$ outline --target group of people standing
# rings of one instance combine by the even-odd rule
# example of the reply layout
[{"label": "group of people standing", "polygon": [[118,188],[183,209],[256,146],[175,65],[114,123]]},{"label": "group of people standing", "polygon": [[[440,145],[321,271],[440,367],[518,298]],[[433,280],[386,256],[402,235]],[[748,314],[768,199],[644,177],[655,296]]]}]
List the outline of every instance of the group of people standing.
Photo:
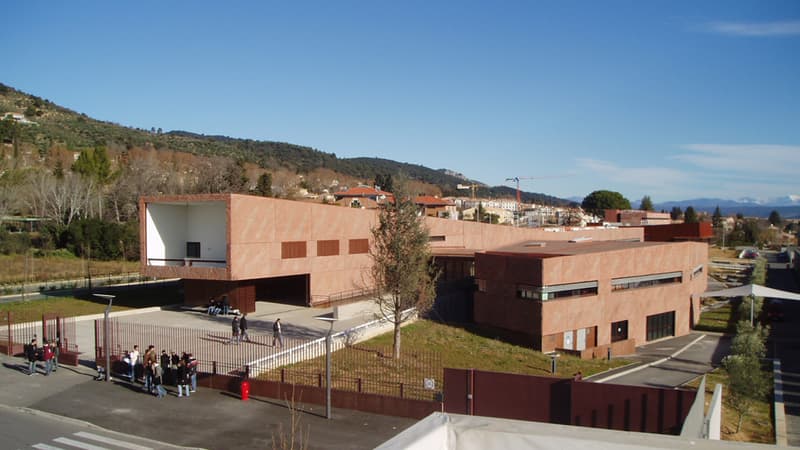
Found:
[{"label": "group of people standing", "polygon": [[44,375],[46,376],[58,370],[58,359],[60,352],[57,340],[45,340],[41,348],[38,345],[38,341],[35,336],[28,345],[25,346],[24,351],[25,357],[28,362],[28,375],[31,376],[38,373],[38,361],[44,361]]},{"label": "group of people standing", "polygon": [[167,394],[164,385],[173,385],[178,387],[178,397],[189,397],[190,393],[197,392],[197,370],[198,362],[191,353],[184,352],[179,356],[172,350],[169,355],[163,348],[159,357],[154,346],[150,345],[144,354],[140,356],[138,345],[134,345],[133,349],[127,353],[124,359],[129,368],[129,379],[133,382],[137,381],[139,372],[143,374],[143,389],[161,398]]}]

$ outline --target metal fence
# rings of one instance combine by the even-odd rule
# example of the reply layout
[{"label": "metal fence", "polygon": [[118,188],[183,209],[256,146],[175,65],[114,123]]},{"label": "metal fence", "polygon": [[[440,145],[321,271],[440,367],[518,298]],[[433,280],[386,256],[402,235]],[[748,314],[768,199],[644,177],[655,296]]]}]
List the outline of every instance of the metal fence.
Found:
[{"label": "metal fence", "polygon": [[[259,334],[250,336],[250,341],[231,343],[230,334],[217,331],[169,327],[109,319],[109,347],[112,360],[119,361],[137,344],[142,355],[149,345],[153,345],[158,354],[162,352],[191,353],[199,361],[198,372],[210,374],[226,374],[294,384],[325,387],[325,338],[313,339],[295,339],[284,337],[282,346],[274,346],[272,336]],[[333,358],[331,387],[335,389],[415,399],[432,400],[439,398],[443,376],[442,362],[438,353],[432,352],[403,353],[399,359],[392,358],[392,350],[385,348],[371,348],[352,344],[355,338],[386,324],[385,319],[372,322],[332,335]],[[102,319],[95,322],[96,343],[95,355],[98,366],[104,365],[105,355],[102,347],[104,326]]]},{"label": "metal fence", "polygon": [[76,333],[76,319],[72,317],[62,317],[57,314],[46,314],[42,316],[42,320],[22,323],[16,323],[12,312],[6,311],[0,319],[0,346],[6,354],[13,355],[22,352],[23,346],[36,337],[40,346],[44,341],[57,340],[61,352],[78,352]]}]

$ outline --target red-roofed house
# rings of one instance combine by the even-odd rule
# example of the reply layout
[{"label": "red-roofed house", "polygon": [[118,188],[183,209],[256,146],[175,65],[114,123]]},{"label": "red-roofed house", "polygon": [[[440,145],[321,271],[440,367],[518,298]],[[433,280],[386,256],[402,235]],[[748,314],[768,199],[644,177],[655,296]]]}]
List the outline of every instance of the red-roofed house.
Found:
[{"label": "red-roofed house", "polygon": [[388,199],[391,200],[393,197],[392,193],[378,189],[373,187],[360,185],[360,186],[333,193],[336,203],[345,206],[360,208],[373,209]]},{"label": "red-roofed house", "polygon": [[451,218],[457,218],[457,211],[455,203],[450,200],[428,195],[419,195],[414,201],[416,205],[420,208],[422,215],[430,217]]}]

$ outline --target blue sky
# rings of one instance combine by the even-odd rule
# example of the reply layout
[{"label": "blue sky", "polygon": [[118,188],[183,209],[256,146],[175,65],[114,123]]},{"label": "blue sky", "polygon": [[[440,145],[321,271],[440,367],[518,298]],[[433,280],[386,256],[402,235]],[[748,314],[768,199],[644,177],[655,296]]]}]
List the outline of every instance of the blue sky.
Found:
[{"label": "blue sky", "polygon": [[508,177],[543,177],[521,182],[522,189],[564,197],[582,197],[597,189],[617,190],[634,202],[649,194],[655,202],[705,197],[765,199],[800,193],[800,1],[671,1],[549,2],[532,0],[495,2],[366,1],[272,2],[11,2],[0,19],[0,82],[50,100],[93,117],[135,127],[172,129],[302,144],[343,157],[374,156],[453,170],[490,185],[508,184]]}]

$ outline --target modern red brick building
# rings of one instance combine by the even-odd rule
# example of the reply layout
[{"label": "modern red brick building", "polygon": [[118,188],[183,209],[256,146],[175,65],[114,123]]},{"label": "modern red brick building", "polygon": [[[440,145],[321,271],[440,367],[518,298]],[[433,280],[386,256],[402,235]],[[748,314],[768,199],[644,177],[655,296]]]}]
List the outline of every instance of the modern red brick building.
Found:
[{"label": "modern red brick building", "polygon": [[669,243],[609,241],[578,240],[572,242],[560,241],[529,242],[475,254],[475,275],[478,288],[474,301],[474,321],[504,329],[514,334],[518,340],[546,352],[560,349],[577,352],[584,357],[603,357],[610,346],[615,353],[629,353],[634,347],[659,338],[687,334],[699,316],[700,308],[699,296],[706,288],[707,244],[691,242]]},{"label": "modern red brick building", "polygon": [[[211,297],[227,295],[233,306],[247,312],[253,311],[257,300],[275,300],[312,306],[323,305],[357,295],[370,287],[367,277],[371,263],[369,253],[371,234],[378,212],[373,210],[234,194],[209,194],[148,197],[140,198],[141,274],[152,277],[184,279],[185,303],[195,305],[206,304]],[[472,274],[475,253],[530,241],[583,239],[626,241],[643,241],[642,228],[596,229],[558,232],[426,217],[431,247],[438,263],[448,271],[450,279]]]}]

